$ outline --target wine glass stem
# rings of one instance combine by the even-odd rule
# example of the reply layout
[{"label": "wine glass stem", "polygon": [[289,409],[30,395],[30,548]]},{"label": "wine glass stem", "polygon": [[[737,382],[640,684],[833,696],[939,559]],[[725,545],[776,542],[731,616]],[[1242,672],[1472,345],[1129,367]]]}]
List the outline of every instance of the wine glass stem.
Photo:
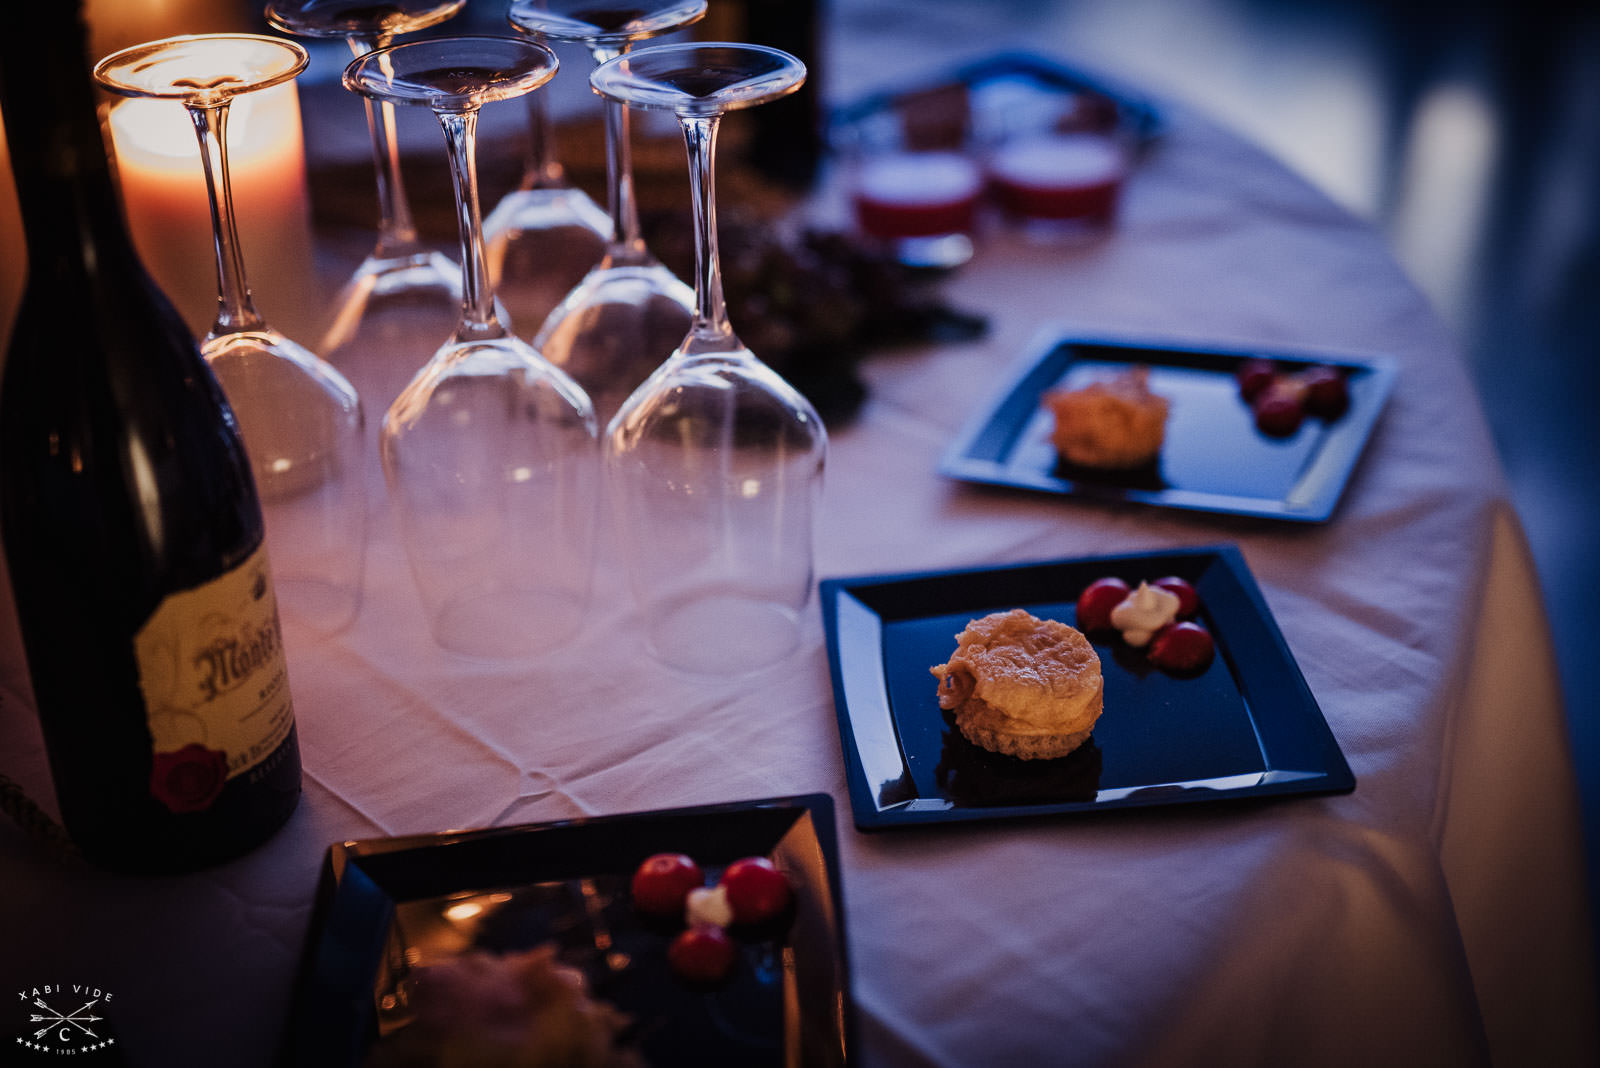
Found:
[{"label": "wine glass stem", "polygon": [[[364,99],[369,133],[371,139],[380,216],[376,255],[382,258],[399,258],[420,252],[418,237],[401,175],[395,106],[392,102]],[[346,39],[354,58],[358,58],[390,42],[388,34],[373,38],[356,36]]]},{"label": "wine glass stem", "polygon": [[248,330],[264,329],[265,323],[254,307],[246,280],[232,203],[226,141],[229,100],[208,105],[185,104],[197,134],[207,189],[213,233],[218,285],[218,313],[210,332],[211,337]]},{"label": "wine glass stem", "polygon": [[560,188],[565,182],[564,170],[557,157],[554,129],[549,117],[543,93],[534,92],[527,95],[528,129],[528,150],[524,174],[521,184],[523,190]]},{"label": "wine glass stem", "polygon": [[696,304],[691,333],[694,338],[705,341],[732,339],[733,333],[727,315],[721,276],[717,231],[714,174],[714,159],[720,116],[684,116],[680,118],[687,150],[695,228],[695,282]]},{"label": "wine glass stem", "polygon": [[436,111],[444,132],[451,166],[461,243],[463,280],[463,299],[462,318],[455,337],[456,341],[483,340],[503,337],[507,334],[496,313],[493,288],[490,281],[483,238],[475,159],[477,108],[459,112]]},{"label": "wine glass stem", "polygon": [[[649,255],[642,237],[634,190],[631,157],[630,113],[625,103],[607,98],[605,109],[608,187],[608,197],[613,226],[612,246],[607,255],[607,265],[622,265],[649,261]],[[625,46],[592,49],[598,65],[627,51]]]}]

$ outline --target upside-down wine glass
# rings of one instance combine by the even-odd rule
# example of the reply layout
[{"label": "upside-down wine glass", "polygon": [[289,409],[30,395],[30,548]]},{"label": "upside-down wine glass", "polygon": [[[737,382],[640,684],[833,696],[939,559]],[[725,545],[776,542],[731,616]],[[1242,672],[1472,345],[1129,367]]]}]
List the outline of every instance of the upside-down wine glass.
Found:
[{"label": "upside-down wine glass", "polygon": [[431,107],[440,122],[449,152],[462,245],[462,305],[458,328],[391,405],[380,433],[383,465],[412,569],[437,643],[462,655],[500,659],[532,656],[557,646],[578,631],[587,603],[593,559],[599,473],[596,421],[590,401],[570,377],[512,334],[498,316],[484,249],[475,162],[476,124],[480,105],[533,92],[553,76],[558,62],[550,50],[530,40],[507,37],[451,37],[390,46],[354,59],[343,74],[345,87],[374,99]]},{"label": "upside-down wine glass", "polygon": [[545,92],[527,95],[528,139],[523,176],[517,188],[504,195],[483,222],[491,281],[514,323],[532,328],[541,322],[603,257],[612,229],[610,215],[583,190],[569,183],[556,151],[554,126],[545,103]]},{"label": "upside-down wine glass", "polygon": [[673,111],[683,128],[691,175],[696,239],[696,307],[691,329],[676,350],[622,406],[605,434],[605,452],[621,518],[629,578],[644,613],[651,652],[669,665],[700,673],[744,673],[779,660],[795,648],[812,583],[812,534],[827,446],[825,429],[811,404],[736,338],[725,311],[718,252],[713,164],[719,120],[726,111],[750,107],[794,92],[805,78],[804,64],[788,53],[751,44],[707,43],[654,46],[611,60],[592,73],[590,82],[601,95],[639,107]]},{"label": "upside-down wine glass", "polygon": [[303,70],[309,57],[293,42],[252,34],[210,34],[170,38],[122,50],[99,61],[93,72],[98,82],[119,95],[181,101],[196,128],[210,202],[219,293],[217,318],[200,347],[236,415],[260,495],[279,602],[286,616],[302,619],[314,632],[331,633],[351,623],[359,610],[365,549],[366,511],[362,477],[363,413],[356,391],[341,374],[310,351],[270,327],[255,309],[245,275],[231,194],[226,143],[227,121],[232,97],[287,82]]},{"label": "upside-down wine glass", "polygon": [[[376,243],[335,297],[328,326],[320,342],[320,350],[352,376],[369,401],[383,406],[392,399],[454,326],[461,298],[460,269],[449,257],[424,245],[419,237],[402,177],[394,104],[363,98],[374,164],[379,215]],[[269,0],[263,11],[269,24],[282,32],[309,39],[343,40],[356,58],[392,43],[395,37],[434,27],[459,13],[466,0]]]},{"label": "upside-down wine glass", "polygon": [[[695,299],[692,289],[663,266],[648,249],[641,233],[632,175],[629,116],[626,103],[609,97],[606,102],[607,168],[611,234],[603,259],[547,317],[532,342],[551,362],[564,368],[588,391],[603,422],[681,339],[691,319]],[[629,0],[627,4],[604,0],[512,0],[508,19],[520,31],[550,40],[569,41],[585,45],[598,65],[626,53],[635,43],[686,27],[705,16],[707,0]]]}]

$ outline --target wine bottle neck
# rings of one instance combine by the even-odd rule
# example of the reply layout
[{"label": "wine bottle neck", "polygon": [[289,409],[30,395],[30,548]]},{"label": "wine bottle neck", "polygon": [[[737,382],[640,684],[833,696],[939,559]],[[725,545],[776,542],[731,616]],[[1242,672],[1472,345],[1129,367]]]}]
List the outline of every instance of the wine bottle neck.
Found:
[{"label": "wine bottle neck", "polygon": [[86,53],[86,33],[77,3],[39,5],[37,11],[47,24],[41,32],[0,34],[0,101],[31,268],[37,272],[68,257],[85,270],[127,270],[126,261],[135,258],[113,182]]}]

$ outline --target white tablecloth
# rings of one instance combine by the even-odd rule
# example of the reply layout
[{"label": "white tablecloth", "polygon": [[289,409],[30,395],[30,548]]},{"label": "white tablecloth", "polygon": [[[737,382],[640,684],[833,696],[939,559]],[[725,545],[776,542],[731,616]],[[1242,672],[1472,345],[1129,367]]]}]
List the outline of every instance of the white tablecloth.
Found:
[{"label": "white tablecloth", "polygon": [[[836,798],[860,1052],[874,1064],[1593,1064],[1597,1056],[1594,983],[1572,770],[1537,587],[1477,400],[1454,344],[1375,234],[1264,156],[1195,118],[1174,111],[1168,136],[1132,179],[1115,235],[1101,243],[1063,249],[996,232],[946,290],[952,302],[992,316],[983,341],[880,356],[867,365],[872,397],[854,424],[834,428],[817,549],[820,576],[982,564],[1224,542],[1238,543],[1358,780],[1354,794],[1277,803],[861,836],[851,826],[827,664],[814,604],[801,652],[756,678],[717,684],[674,675],[642,657],[639,625],[613,576],[601,580],[590,624],[573,647],[546,663],[511,669],[461,663],[433,647],[386,512],[373,538],[364,611],[351,631],[330,642],[286,634],[305,765],[305,797],[287,828],[251,856],[197,876],[136,880],[56,865],[9,828],[0,828],[0,1036],[24,1029],[13,993],[44,983],[90,983],[114,992],[115,1021],[132,1063],[164,1066],[268,1063],[283,1024],[321,858],[332,841],[817,791]],[[1103,333],[1392,354],[1401,369],[1391,401],[1332,523],[1306,526],[985,491],[940,479],[933,466],[955,430],[1042,328],[1054,322]],[[48,780],[12,652],[0,712],[0,767],[40,794]]]}]

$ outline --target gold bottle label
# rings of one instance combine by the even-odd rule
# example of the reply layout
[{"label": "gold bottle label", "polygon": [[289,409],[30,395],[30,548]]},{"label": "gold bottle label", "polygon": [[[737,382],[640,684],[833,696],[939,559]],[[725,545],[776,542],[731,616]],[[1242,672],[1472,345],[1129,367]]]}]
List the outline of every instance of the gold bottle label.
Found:
[{"label": "gold bottle label", "polygon": [[153,748],[151,794],[174,812],[197,812],[210,807],[228,780],[248,772],[272,754],[293,729],[293,713],[275,598],[265,543],[239,566],[202,585],[167,596],[133,638]]}]

